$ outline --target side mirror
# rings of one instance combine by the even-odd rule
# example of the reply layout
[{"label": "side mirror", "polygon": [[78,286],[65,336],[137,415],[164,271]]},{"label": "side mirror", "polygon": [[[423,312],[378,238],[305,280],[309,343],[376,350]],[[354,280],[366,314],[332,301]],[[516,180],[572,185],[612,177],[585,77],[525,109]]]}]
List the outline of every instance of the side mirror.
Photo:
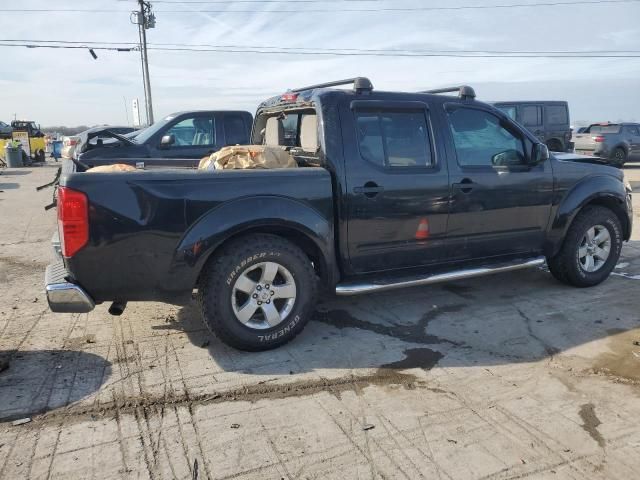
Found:
[{"label": "side mirror", "polygon": [[174,144],[175,142],[175,136],[172,134],[168,135],[164,135],[161,139],[160,146],[163,148],[167,148]]},{"label": "side mirror", "polygon": [[549,152],[548,148],[545,144],[539,143],[535,143],[532,149],[531,160],[531,164],[536,165],[543,163],[549,159]]}]

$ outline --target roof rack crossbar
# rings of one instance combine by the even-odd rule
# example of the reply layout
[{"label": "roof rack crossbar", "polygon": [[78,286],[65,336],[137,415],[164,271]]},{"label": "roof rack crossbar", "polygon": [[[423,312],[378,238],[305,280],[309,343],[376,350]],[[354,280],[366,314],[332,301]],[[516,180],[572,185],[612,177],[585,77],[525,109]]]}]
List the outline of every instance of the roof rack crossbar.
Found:
[{"label": "roof rack crossbar", "polygon": [[472,87],[465,85],[449,87],[444,88],[421,91],[417,93],[421,93],[438,94],[442,93],[457,92],[459,97],[465,99],[474,99],[476,96],[474,89]]},{"label": "roof rack crossbar", "polygon": [[300,92],[320,88],[325,88],[344,85],[353,84],[355,91],[371,91],[373,88],[373,86],[369,79],[365,77],[357,77],[353,78],[318,84],[300,88],[292,89],[291,92]]}]

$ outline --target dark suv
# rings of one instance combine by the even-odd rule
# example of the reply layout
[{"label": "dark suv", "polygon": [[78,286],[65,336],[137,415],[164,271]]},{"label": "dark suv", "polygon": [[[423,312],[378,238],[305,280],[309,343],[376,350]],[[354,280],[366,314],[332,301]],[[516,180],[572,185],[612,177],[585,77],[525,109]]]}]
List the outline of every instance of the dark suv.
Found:
[{"label": "dark suv", "polygon": [[567,101],[514,101],[512,102],[496,102],[492,104],[501,110],[514,120],[524,126],[536,136],[540,141],[544,142],[551,151],[560,152],[572,151],[570,119]]}]

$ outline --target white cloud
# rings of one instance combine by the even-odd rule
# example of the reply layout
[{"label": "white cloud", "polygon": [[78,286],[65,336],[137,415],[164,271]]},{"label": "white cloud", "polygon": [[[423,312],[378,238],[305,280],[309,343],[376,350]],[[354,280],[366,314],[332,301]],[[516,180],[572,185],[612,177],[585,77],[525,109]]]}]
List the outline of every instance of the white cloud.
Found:
[{"label": "white cloud", "polygon": [[[341,2],[296,5],[291,3],[187,5],[154,4],[158,27],[148,32],[150,43],[169,43],[295,47],[434,50],[635,50],[640,42],[640,29],[636,26],[640,11],[639,4],[453,11],[364,13],[340,12],[342,8],[375,7],[379,3]],[[369,75],[376,88],[415,90],[455,83],[475,84],[481,99],[531,98],[565,98],[571,100],[571,108],[582,117],[600,119],[605,112],[619,118],[634,118],[640,110],[640,92],[628,86],[640,73],[640,59],[500,59],[371,57],[340,57],[309,55],[269,55],[210,52],[171,52],[152,50],[149,54],[154,105],[157,119],[173,111],[200,108],[239,108],[253,110],[262,99],[292,87],[358,75]],[[99,59],[94,61],[87,51],[3,48],[0,64],[0,119],[9,120],[14,114],[46,124],[125,123],[124,99],[143,98],[139,53],[97,52]],[[23,8],[58,8],[121,9],[123,13],[97,13],[3,14],[2,38],[86,41],[137,41],[137,28],[129,23],[128,9],[136,6],[134,2],[88,0],[62,1],[32,0]],[[420,6],[427,2],[402,0],[385,2],[385,6]],[[441,5],[483,3],[478,0],[458,0],[447,3]],[[333,12],[313,13],[306,10],[333,7]],[[227,13],[194,13],[201,9],[223,10]],[[300,9],[298,13],[278,13],[278,9]],[[162,10],[180,10],[187,13],[162,13]],[[615,31],[603,31],[606,25],[615,25]],[[247,9],[247,13],[230,12]]]}]

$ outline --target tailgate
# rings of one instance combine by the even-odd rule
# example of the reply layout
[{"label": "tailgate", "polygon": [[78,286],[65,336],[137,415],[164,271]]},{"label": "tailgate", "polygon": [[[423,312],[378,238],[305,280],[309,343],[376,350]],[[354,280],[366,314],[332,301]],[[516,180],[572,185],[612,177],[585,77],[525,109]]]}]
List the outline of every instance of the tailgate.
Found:
[{"label": "tailgate", "polygon": [[595,151],[596,143],[594,139],[595,135],[588,133],[583,133],[581,134],[574,134],[572,140],[574,143],[576,152],[581,151]]}]

